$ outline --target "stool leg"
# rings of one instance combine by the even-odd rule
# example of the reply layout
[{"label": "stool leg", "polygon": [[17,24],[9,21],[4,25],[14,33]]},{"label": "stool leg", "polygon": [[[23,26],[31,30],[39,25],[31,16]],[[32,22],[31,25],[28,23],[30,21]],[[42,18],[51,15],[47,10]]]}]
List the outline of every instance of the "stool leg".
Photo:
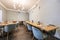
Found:
[{"label": "stool leg", "polygon": [[7,40],[9,39],[9,32],[7,32]]},{"label": "stool leg", "polygon": [[3,40],[4,40],[4,32],[2,27],[2,36]]},{"label": "stool leg", "polygon": [[34,35],[32,39],[33,40],[34,40]]},{"label": "stool leg", "polygon": [[48,40],[50,40],[50,35],[48,35]]}]

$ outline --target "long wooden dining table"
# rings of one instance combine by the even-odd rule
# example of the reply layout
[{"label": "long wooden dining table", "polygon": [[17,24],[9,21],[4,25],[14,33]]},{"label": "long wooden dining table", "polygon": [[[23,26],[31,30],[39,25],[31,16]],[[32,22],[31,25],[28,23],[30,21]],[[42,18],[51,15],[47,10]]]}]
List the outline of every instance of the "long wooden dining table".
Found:
[{"label": "long wooden dining table", "polygon": [[3,26],[5,26],[11,24],[15,24],[17,23],[12,23],[8,22],[10,23],[0,23],[0,27]]},{"label": "long wooden dining table", "polygon": [[45,31],[47,32],[57,29],[58,27],[51,26],[47,27],[49,26],[38,25],[37,23],[33,22],[33,23],[29,21],[26,21],[26,23],[32,25],[32,26]]}]

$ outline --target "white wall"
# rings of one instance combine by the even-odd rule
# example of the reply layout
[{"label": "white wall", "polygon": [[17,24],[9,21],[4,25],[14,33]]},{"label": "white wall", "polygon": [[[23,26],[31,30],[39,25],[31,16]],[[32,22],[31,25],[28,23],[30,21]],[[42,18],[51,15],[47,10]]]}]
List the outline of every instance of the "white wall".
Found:
[{"label": "white wall", "polygon": [[7,21],[18,20],[18,13],[13,11],[7,11]]},{"label": "white wall", "polygon": [[[29,12],[30,16],[29,14],[29,19],[32,20],[36,21],[34,22],[40,21],[46,24],[54,24],[60,26],[60,0],[40,0],[40,2],[37,7]],[[38,8],[40,5],[40,9]]]},{"label": "white wall", "polygon": [[0,10],[2,10],[2,21],[13,21],[11,20],[23,21],[29,20],[29,14],[27,13],[20,13],[13,11],[9,11],[5,10],[0,4]]},{"label": "white wall", "polygon": [[35,22],[40,21],[40,12],[39,11],[41,10],[38,9],[38,5],[37,7],[29,12],[29,18],[30,22],[32,20]]},{"label": "white wall", "polygon": [[25,21],[29,20],[29,14],[27,13],[19,13],[18,16],[18,20],[21,21]]},{"label": "white wall", "polygon": [[29,17],[28,13],[20,13],[13,11],[7,11],[7,20],[10,21],[14,20],[19,21],[25,21],[29,19],[28,17]]},{"label": "white wall", "polygon": [[0,10],[0,22],[2,22],[2,10]]},{"label": "white wall", "polygon": [[6,21],[6,11],[0,4],[0,10],[2,10],[2,21]]}]

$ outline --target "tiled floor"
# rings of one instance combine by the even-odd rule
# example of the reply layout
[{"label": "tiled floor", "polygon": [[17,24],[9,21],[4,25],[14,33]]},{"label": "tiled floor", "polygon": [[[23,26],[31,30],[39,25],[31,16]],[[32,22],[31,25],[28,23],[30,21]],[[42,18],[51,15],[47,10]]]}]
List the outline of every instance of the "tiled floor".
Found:
[{"label": "tiled floor", "polygon": [[[19,29],[15,32],[12,32],[14,33],[10,35],[8,40],[32,40],[32,35],[26,31],[26,27],[25,26],[21,26],[17,28]],[[52,37],[47,40],[58,40]],[[4,36],[4,40],[7,40],[6,36],[5,38]],[[0,40],[2,40],[2,38],[0,38]]]}]

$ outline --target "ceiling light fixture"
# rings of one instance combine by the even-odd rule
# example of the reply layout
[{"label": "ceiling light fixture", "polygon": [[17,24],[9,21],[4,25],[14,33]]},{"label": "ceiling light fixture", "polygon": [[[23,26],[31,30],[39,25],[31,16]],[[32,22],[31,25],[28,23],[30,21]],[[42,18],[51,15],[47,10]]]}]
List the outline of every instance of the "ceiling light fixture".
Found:
[{"label": "ceiling light fixture", "polygon": [[22,10],[26,9],[24,7],[24,5],[27,5],[29,1],[30,0],[13,0],[14,5],[13,3],[14,9]]}]

